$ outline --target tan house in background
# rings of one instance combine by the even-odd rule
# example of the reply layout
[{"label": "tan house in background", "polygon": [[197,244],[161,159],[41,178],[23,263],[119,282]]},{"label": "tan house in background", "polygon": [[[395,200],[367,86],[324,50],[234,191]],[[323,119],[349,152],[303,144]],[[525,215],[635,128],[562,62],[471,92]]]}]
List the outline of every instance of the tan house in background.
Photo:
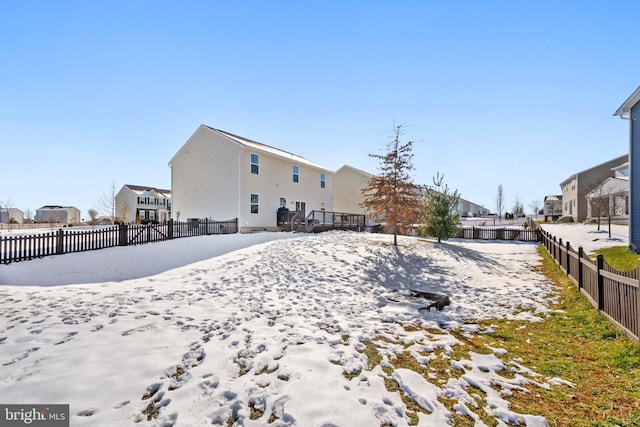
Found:
[{"label": "tan house in background", "polygon": [[0,208],[0,224],[5,224],[9,223],[22,224],[24,223],[24,213],[20,210],[16,208]]},{"label": "tan house in background", "polygon": [[300,212],[304,218],[313,210],[333,211],[334,173],[300,156],[202,124],[168,163],[171,168],[172,198],[171,218],[183,221],[191,218],[225,220],[238,218],[239,232],[249,232],[255,230],[277,230],[278,209],[282,208]]},{"label": "tan house in background", "polygon": [[365,214],[365,210],[359,206],[364,200],[361,190],[366,187],[368,181],[372,175],[368,173],[348,165],[344,165],[335,172],[334,181],[334,209],[339,212],[356,213]]},{"label": "tan house in background", "polygon": [[74,207],[69,206],[47,205],[36,210],[34,222],[39,223],[48,223],[68,225],[75,225],[80,224],[81,220],[80,215],[80,210]]},{"label": "tan house in background", "polygon": [[562,217],[570,217],[577,222],[581,222],[587,219],[587,202],[586,195],[608,178],[614,176],[613,169],[627,162],[628,162],[628,155],[626,154],[601,164],[572,175],[560,184],[562,192],[562,202],[563,206],[562,213]]}]

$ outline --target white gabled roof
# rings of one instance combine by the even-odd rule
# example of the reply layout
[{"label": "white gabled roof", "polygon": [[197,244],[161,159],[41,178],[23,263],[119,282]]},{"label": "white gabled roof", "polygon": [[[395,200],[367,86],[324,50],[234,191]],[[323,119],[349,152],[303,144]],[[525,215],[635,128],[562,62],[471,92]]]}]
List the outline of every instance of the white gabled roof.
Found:
[{"label": "white gabled roof", "polygon": [[218,129],[213,128],[205,125],[204,126],[230,139],[239,144],[254,150],[270,154],[293,162],[299,164],[304,164],[313,168],[325,170],[332,173],[330,170],[320,165],[316,164],[301,156],[255,141]]},{"label": "white gabled roof", "polygon": [[588,198],[594,197],[598,198],[599,196],[606,195],[612,195],[617,194],[624,193],[629,191],[629,179],[626,177],[621,178],[615,177],[608,178],[602,183],[584,196]]},{"label": "white gabled roof", "polygon": [[[303,157],[274,147],[258,142],[218,129],[202,124],[194,134],[195,135],[199,130],[203,128],[211,132],[214,132],[227,139],[241,146],[277,157],[288,160],[296,164],[309,166],[326,172],[329,174],[334,174],[334,172]],[[169,162],[169,167],[171,164],[175,158],[189,143],[193,135],[181,148]]]},{"label": "white gabled roof", "polygon": [[620,116],[621,118],[625,115],[630,113],[632,107],[636,105],[640,100],[640,87],[638,87],[624,102],[616,111],[613,116]]}]

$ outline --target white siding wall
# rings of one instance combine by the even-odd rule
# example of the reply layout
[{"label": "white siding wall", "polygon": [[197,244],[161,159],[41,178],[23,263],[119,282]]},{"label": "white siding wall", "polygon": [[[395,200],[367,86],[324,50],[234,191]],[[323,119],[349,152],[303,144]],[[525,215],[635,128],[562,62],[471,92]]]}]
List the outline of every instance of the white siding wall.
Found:
[{"label": "white siding wall", "polygon": [[[276,213],[280,205],[280,198],[285,198],[287,203],[286,207],[293,212],[296,208],[295,202],[306,202],[306,215],[313,210],[319,210],[324,206],[325,210],[329,211],[333,210],[333,172],[319,169],[303,164],[273,156],[269,154],[247,148],[242,152],[240,164],[241,170],[240,206],[239,225],[242,231],[249,231],[253,229],[271,229],[276,227],[277,223]],[[259,155],[259,175],[252,174],[250,161],[252,153]],[[251,194],[259,194],[259,214],[251,214]],[[297,165],[299,169],[299,182],[293,182],[293,165]],[[325,173],[326,181],[325,189],[320,187],[320,173]]]},{"label": "white siding wall", "polygon": [[177,219],[179,214],[179,218],[182,222],[188,218],[211,218],[215,220],[225,220],[234,218],[238,216],[238,188],[239,184],[238,157],[242,147],[201,126],[172,160],[171,164],[172,184],[172,218]]}]

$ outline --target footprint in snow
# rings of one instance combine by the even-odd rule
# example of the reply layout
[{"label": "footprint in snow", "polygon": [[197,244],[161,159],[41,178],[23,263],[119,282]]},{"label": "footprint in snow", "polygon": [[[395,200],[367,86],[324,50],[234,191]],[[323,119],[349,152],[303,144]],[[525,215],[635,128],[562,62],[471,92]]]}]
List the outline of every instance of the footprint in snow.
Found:
[{"label": "footprint in snow", "polygon": [[54,345],[59,345],[67,342],[73,339],[74,336],[78,334],[77,332],[73,332],[71,333],[70,333],[59,341],[55,342]]},{"label": "footprint in snow", "polygon": [[20,355],[15,357],[11,360],[9,362],[3,363],[3,366],[7,366],[17,362],[26,358],[32,353],[40,349],[38,348],[40,347],[32,347]]}]

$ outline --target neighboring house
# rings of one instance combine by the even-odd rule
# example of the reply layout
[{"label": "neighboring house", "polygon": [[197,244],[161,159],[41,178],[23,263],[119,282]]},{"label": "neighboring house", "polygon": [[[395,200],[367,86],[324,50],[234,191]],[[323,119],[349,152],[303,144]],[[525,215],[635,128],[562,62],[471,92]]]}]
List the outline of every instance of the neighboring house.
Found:
[{"label": "neighboring house", "polygon": [[583,222],[587,217],[587,203],[586,194],[595,188],[607,178],[614,176],[613,168],[621,165],[627,162],[629,156],[625,154],[601,164],[572,175],[561,183],[563,209],[562,214],[563,217],[570,217],[577,222]]},{"label": "neighboring house", "polygon": [[24,214],[21,210],[14,208],[0,208],[0,224],[15,223],[20,224],[24,224]]},{"label": "neighboring house", "polygon": [[550,221],[557,221],[561,217],[563,212],[562,195],[549,195],[544,198],[543,214],[545,222]]},{"label": "neighboring house", "polygon": [[115,199],[116,207],[116,220],[120,222],[129,223],[138,222],[142,223],[157,222],[161,223],[170,219],[172,199],[170,190],[160,189],[152,187],[127,184],[123,186],[117,194]]},{"label": "neighboring house", "polygon": [[640,86],[624,101],[624,103],[615,111],[614,116],[629,120],[629,245],[637,253],[640,249]]},{"label": "neighboring house", "polygon": [[586,195],[587,201],[587,218],[593,219],[611,216],[614,220],[627,220],[629,213],[629,161],[612,169],[614,176],[608,178]]},{"label": "neighboring house", "polygon": [[365,200],[362,194],[362,190],[366,187],[372,174],[360,170],[348,165],[344,165],[334,173],[334,189],[333,200],[334,210],[340,212],[365,214],[365,210],[359,205]]},{"label": "neighboring house", "polygon": [[490,213],[489,209],[488,209],[483,206],[476,204],[465,199],[460,198],[458,203],[457,212],[461,217],[487,217]]},{"label": "neighboring house", "polygon": [[48,205],[37,209],[34,221],[37,223],[52,223],[68,225],[80,224],[81,221],[80,216],[80,210],[74,207],[54,205]]},{"label": "neighboring house", "polygon": [[172,186],[172,218],[183,220],[194,218],[207,218],[215,220],[226,220],[238,218],[239,232],[249,232],[255,230],[277,230],[278,209],[282,207],[292,211],[298,211],[306,217],[312,210],[322,210],[333,211],[333,172],[302,157],[264,144],[205,125],[201,125],[170,161]]}]

